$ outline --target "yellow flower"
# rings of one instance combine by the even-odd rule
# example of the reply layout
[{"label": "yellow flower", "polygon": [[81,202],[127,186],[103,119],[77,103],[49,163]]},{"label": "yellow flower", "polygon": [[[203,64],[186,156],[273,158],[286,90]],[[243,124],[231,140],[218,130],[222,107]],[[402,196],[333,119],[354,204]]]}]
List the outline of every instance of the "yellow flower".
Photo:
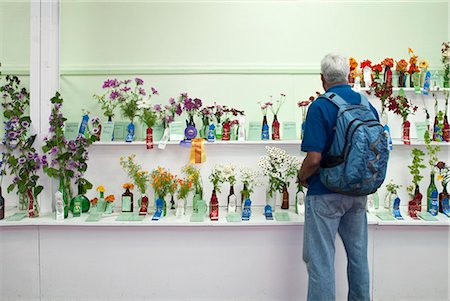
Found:
[{"label": "yellow flower", "polygon": [[123,188],[126,189],[128,189],[133,190],[134,188],[134,184],[132,183],[125,183],[124,185],[123,183]]},{"label": "yellow flower", "polygon": [[105,190],[104,186],[102,185],[99,186],[95,189],[100,192],[104,192]]},{"label": "yellow flower", "polygon": [[422,60],[419,64],[419,67],[422,69],[428,68],[429,66],[428,62],[426,60]]},{"label": "yellow flower", "polygon": [[441,174],[437,174],[439,175],[437,177],[438,181],[442,181],[444,178],[445,177]]}]

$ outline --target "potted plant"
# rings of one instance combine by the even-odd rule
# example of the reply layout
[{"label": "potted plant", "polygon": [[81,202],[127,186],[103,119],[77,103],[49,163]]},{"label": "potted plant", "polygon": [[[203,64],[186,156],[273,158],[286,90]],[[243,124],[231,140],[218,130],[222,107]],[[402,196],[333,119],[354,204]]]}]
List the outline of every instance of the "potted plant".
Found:
[{"label": "potted plant", "polygon": [[177,207],[176,216],[180,216],[185,215],[187,204],[187,198],[189,194],[193,187],[193,182],[190,178],[186,178],[184,179],[178,179],[178,190],[177,194],[178,202]]},{"label": "potted plant", "polygon": [[137,164],[135,161],[136,156],[133,154],[125,158],[123,157],[120,158],[120,163],[121,167],[125,170],[128,176],[133,182],[135,186],[139,189],[141,195],[138,200],[138,205],[140,208],[140,213],[146,214],[148,206],[148,198],[146,194],[148,188],[150,177],[149,172],[143,170],[141,165]]},{"label": "potted plant", "polygon": [[119,104],[118,100],[120,93],[117,91],[124,83],[116,79],[107,79],[103,84],[102,88],[104,89],[104,93],[99,95],[95,94],[93,96],[100,104],[105,116],[108,118],[108,122],[112,123],[112,119],[115,115],[114,110]]},{"label": "potted plant", "polygon": [[153,108],[151,104],[150,99],[142,99],[137,102],[137,106],[139,110],[139,116],[138,114],[139,119],[146,127],[145,133],[146,149],[153,149],[153,131],[152,127],[154,126],[157,117],[156,113],[161,110],[161,106],[157,103]]},{"label": "potted plant", "polygon": [[386,185],[386,189],[387,193],[385,197],[384,204],[384,208],[388,210],[388,211],[392,209],[393,205],[393,201],[398,197],[398,189],[402,186],[400,185],[394,184],[392,180]]},{"label": "potted plant", "polygon": [[272,102],[267,102],[265,103],[259,102],[260,108],[263,115],[262,129],[261,132],[261,140],[269,140],[269,128],[267,118],[267,109],[273,105]]},{"label": "potted plant", "polygon": [[385,58],[382,62],[381,64],[383,65],[385,69],[384,72],[384,83],[388,84],[388,85],[392,86],[392,73],[391,69],[394,65],[394,60],[391,58]]}]

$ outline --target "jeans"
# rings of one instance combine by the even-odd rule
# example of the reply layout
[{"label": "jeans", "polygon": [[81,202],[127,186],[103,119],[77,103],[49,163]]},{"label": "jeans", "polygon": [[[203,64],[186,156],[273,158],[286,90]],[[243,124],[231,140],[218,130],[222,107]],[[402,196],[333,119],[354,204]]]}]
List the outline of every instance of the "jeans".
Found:
[{"label": "jeans", "polygon": [[347,274],[349,289],[348,300],[355,301],[370,301],[369,271],[367,253],[368,236],[367,217],[365,211],[367,196],[348,196],[339,194],[307,195],[305,202],[305,214],[303,258],[307,266],[308,274],[308,301],[320,301],[335,300],[335,270],[334,266],[336,233],[338,232],[342,239],[347,255],[348,262]]}]

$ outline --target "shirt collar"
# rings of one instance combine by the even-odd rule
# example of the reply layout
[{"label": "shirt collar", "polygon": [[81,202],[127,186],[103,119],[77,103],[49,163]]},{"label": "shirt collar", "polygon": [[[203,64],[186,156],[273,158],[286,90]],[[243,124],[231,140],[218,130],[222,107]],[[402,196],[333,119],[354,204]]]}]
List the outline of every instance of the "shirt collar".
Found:
[{"label": "shirt collar", "polygon": [[329,88],[326,92],[336,92],[338,90],[350,88],[351,90],[351,86],[348,84],[340,84],[333,86]]}]

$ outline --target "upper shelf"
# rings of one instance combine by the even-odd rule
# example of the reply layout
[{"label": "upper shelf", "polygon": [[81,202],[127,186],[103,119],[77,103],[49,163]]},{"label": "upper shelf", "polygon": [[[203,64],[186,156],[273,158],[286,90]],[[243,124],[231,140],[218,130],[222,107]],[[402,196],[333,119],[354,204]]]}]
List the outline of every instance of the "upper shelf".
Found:
[{"label": "upper shelf", "polygon": [[[213,146],[216,145],[222,146],[226,145],[235,146],[249,146],[256,145],[267,146],[265,145],[274,146],[282,146],[301,145],[301,140],[267,140],[263,141],[223,141],[209,142],[205,141],[204,144]],[[96,142],[92,145],[97,146],[145,146],[145,141],[124,142],[120,141],[113,141],[109,142]],[[425,142],[415,139],[411,139],[411,146],[425,146]],[[393,146],[408,146],[410,145],[405,145],[401,139],[393,139]],[[431,142],[431,145],[439,145],[445,147],[450,146],[450,143],[444,142]],[[173,146],[180,145],[180,141],[170,141],[166,143],[169,146]],[[154,141],[154,148],[157,150],[159,141]]]},{"label": "upper shelf", "polygon": [[[402,89],[406,92],[414,92],[415,90],[414,88],[406,87],[405,88],[393,87],[392,90],[395,91],[400,91],[398,90]],[[441,88],[437,89],[433,89],[429,91],[430,93],[435,92],[439,92],[450,91],[450,88]],[[369,88],[362,88],[358,91],[368,91],[371,89]]]}]

